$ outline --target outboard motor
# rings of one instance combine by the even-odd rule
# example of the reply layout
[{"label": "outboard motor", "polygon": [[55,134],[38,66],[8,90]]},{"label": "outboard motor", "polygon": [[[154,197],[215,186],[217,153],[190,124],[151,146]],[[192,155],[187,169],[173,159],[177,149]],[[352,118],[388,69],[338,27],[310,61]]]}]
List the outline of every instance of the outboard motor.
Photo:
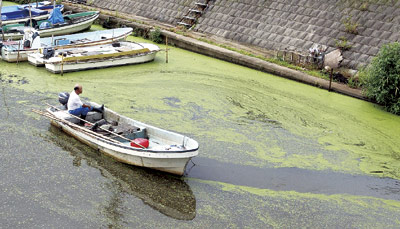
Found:
[{"label": "outboard motor", "polygon": [[52,48],[44,48],[43,51],[43,55],[44,59],[48,59],[54,56],[55,52],[56,51]]},{"label": "outboard motor", "polygon": [[70,96],[68,92],[61,92],[60,94],[59,92],[58,98],[59,102],[66,108],[64,109],[67,109],[67,105],[69,97]]}]

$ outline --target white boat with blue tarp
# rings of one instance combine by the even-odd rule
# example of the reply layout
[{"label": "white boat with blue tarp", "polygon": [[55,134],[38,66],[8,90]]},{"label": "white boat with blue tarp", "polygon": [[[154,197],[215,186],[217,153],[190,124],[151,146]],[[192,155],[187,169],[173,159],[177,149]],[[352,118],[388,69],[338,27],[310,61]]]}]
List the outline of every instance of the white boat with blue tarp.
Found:
[{"label": "white boat with blue tarp", "polygon": [[6,6],[2,7],[1,12],[1,20],[3,25],[23,22],[28,23],[30,17],[35,20],[40,20],[48,18],[49,15],[53,8],[59,8],[63,12],[64,6],[60,4],[56,5],[52,5],[50,1],[43,1],[43,2],[21,5]]},{"label": "white boat with blue tarp", "polygon": [[44,66],[44,62],[42,61],[43,54],[43,50],[77,47],[81,47],[93,45],[105,44],[124,39],[132,33],[133,28],[116,28],[118,29],[103,30],[59,36],[43,38],[37,34],[35,35],[36,30],[27,30],[22,40],[18,41],[9,41],[3,42],[1,49],[1,56],[4,61],[11,62],[19,62],[28,60],[32,64],[36,66]]},{"label": "white boat with blue tarp", "polygon": [[45,37],[62,35],[74,33],[82,31],[89,28],[98,17],[100,12],[96,11],[91,11],[78,13],[67,15],[62,15],[59,8],[55,8],[50,15],[49,19],[43,20],[29,20],[28,26],[26,23],[10,24],[2,26],[3,35],[2,33],[0,37],[3,41],[12,39],[15,40],[21,39],[24,35],[27,29],[36,29],[38,33],[41,37]]}]

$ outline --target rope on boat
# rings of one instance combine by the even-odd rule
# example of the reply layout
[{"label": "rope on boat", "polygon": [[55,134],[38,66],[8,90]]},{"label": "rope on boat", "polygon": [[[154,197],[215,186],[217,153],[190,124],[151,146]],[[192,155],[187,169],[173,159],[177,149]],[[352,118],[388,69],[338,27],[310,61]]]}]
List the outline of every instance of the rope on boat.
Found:
[{"label": "rope on boat", "polygon": [[198,164],[195,164],[192,159],[191,157],[190,159],[190,163],[191,161],[193,165],[191,165],[193,166],[189,168],[187,172],[185,170],[185,175],[188,175],[193,168],[194,167]]}]

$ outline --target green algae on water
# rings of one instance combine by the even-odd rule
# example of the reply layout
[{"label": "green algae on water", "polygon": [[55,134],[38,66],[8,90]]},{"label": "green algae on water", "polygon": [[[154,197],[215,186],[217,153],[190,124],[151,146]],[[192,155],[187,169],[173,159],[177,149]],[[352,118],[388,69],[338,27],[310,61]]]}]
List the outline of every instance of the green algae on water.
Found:
[{"label": "green algae on water", "polygon": [[[241,221],[246,225],[267,227],[292,228],[321,228],[338,227],[363,228],[367,227],[380,228],[389,228],[396,227],[400,222],[398,216],[400,212],[400,202],[392,200],[385,200],[373,197],[355,196],[344,194],[327,195],[307,193],[300,193],[293,191],[275,191],[250,187],[234,185],[220,182],[207,181],[195,179],[189,179],[191,184],[196,184],[197,188],[201,187],[201,190],[194,190],[197,197],[203,199],[202,203],[198,207],[198,214],[229,221],[225,216],[230,216],[233,222]],[[214,189],[223,191],[224,199],[217,199],[214,195]],[[236,207],[222,210],[218,208],[219,204]]]},{"label": "green algae on water", "polygon": [[[26,63],[15,64],[0,62],[0,71],[4,74],[13,74],[26,78],[27,84],[11,84],[29,92],[39,91],[49,95],[49,99],[54,98],[53,103],[57,103],[56,96],[59,91],[71,91],[74,83],[80,83],[85,87],[82,97],[101,103],[122,114],[141,121],[188,135],[200,141],[201,148],[200,156],[235,163],[260,167],[294,167],[317,170],[329,170],[377,175],[399,179],[400,175],[398,160],[400,153],[400,131],[400,118],[383,111],[376,105],[281,78],[247,68],[172,47],[169,53],[169,64],[165,63],[165,52],[158,53],[154,62],[143,64],[70,73],[63,76],[52,74],[41,68],[36,68]],[[129,37],[128,41],[149,42],[136,37]]]}]

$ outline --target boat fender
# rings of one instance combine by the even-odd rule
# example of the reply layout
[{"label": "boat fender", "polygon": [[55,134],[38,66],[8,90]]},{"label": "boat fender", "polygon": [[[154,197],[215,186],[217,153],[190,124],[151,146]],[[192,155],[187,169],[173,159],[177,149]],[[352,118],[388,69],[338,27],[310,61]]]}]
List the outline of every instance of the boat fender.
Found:
[{"label": "boat fender", "polygon": [[60,92],[59,95],[59,99],[58,97],[59,102],[63,105],[67,105],[69,97],[69,93],[67,92]]},{"label": "boat fender", "polygon": [[144,138],[137,138],[133,140],[132,140],[130,144],[132,147],[137,148],[143,148],[136,144],[139,144],[144,147],[147,148],[148,148],[149,144],[149,140]]}]

